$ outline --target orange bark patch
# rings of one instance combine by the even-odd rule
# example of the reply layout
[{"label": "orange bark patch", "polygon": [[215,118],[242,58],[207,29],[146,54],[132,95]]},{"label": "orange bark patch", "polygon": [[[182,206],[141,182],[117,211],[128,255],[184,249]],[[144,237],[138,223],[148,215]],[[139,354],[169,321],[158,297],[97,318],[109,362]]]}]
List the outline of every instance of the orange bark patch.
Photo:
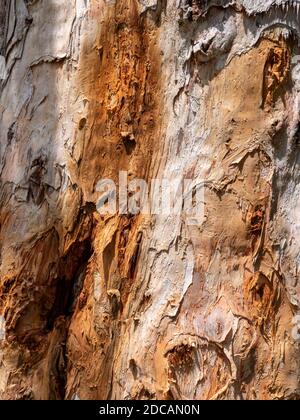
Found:
[{"label": "orange bark patch", "polygon": [[281,45],[270,49],[266,62],[264,72],[263,97],[263,107],[268,106],[272,106],[280,93],[282,85],[286,82],[290,69],[291,57],[291,53],[289,48],[284,42],[280,42]]},{"label": "orange bark patch", "polygon": [[117,181],[119,170],[128,170],[129,177],[145,177],[149,170],[150,162],[149,158],[157,141],[157,134],[159,115],[158,99],[159,95],[159,58],[157,52],[155,32],[147,22],[147,17],[142,17],[138,14],[137,5],[135,0],[117,1],[114,6],[105,6],[104,19],[99,25],[99,32],[95,39],[87,40],[84,46],[78,74],[78,93],[88,101],[88,116],[79,122],[78,131],[85,132],[81,147],[78,176],[81,183],[89,194],[94,192],[95,185],[102,177],[109,177]]}]

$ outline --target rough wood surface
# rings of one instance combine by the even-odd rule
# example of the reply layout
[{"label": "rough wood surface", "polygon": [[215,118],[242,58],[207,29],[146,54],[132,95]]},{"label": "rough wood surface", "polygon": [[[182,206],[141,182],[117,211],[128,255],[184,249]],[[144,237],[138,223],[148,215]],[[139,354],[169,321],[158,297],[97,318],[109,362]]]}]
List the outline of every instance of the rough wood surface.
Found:
[{"label": "rough wood surface", "polygon": [[[299,240],[300,224],[299,201],[300,185],[299,154],[300,30],[298,1],[272,0],[31,0],[0,0],[0,50],[6,61],[7,77],[0,84],[0,313],[5,321],[5,337],[0,336],[0,398],[9,399],[300,399],[299,341],[293,332],[295,315],[299,314]],[[130,178],[191,178],[205,184],[205,217],[201,226],[190,226],[182,216],[119,215],[102,218],[96,210],[98,180],[108,177],[117,182],[119,171],[127,170]]]}]

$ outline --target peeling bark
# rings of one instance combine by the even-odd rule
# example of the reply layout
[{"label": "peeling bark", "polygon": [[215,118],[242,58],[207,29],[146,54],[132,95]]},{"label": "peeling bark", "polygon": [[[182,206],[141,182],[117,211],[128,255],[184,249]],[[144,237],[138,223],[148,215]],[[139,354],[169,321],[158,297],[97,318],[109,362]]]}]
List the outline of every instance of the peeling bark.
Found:
[{"label": "peeling bark", "polygon": [[[5,56],[7,77],[0,85],[0,313],[5,320],[5,338],[0,340],[0,399],[300,399],[299,341],[293,333],[294,317],[299,314],[299,132],[300,50],[299,1],[269,0],[77,0],[69,3],[58,0],[4,1],[0,13],[0,53]],[[191,226],[183,215],[131,215],[101,216],[97,211],[97,182],[108,177],[118,184],[119,171],[128,171],[129,179],[163,179],[188,178],[205,187],[205,217],[201,226]]]}]

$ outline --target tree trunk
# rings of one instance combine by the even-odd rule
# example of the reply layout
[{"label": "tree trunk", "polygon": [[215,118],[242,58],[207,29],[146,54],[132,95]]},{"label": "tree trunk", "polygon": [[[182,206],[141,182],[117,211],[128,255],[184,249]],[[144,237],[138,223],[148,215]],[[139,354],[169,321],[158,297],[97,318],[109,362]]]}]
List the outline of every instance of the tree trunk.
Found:
[{"label": "tree trunk", "polygon": [[[0,308],[2,331],[0,335],[0,398],[11,399],[300,399],[299,307],[300,153],[299,97],[300,93],[299,1],[271,0],[0,0],[0,53],[5,57],[6,75],[0,83],[0,172]],[[187,213],[123,212],[103,215],[99,209],[99,180],[110,179],[119,187],[121,170],[131,180],[192,180],[194,189],[204,190],[202,219],[192,223]]]}]

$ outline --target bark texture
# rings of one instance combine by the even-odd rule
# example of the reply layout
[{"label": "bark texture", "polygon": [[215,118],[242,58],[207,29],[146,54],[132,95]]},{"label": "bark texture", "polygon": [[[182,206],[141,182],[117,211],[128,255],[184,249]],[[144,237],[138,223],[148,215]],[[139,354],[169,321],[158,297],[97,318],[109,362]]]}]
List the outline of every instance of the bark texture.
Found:
[{"label": "bark texture", "polygon": [[[299,2],[280,0],[0,0],[0,51],[5,56],[8,77],[0,84],[0,312],[5,320],[5,339],[0,341],[0,398],[9,399],[300,399],[299,343],[292,337],[293,319],[300,309],[299,252],[300,139],[299,110],[300,89]],[[200,226],[188,226],[184,217],[129,215],[101,217],[96,210],[98,180],[106,177],[118,181],[119,170],[127,170],[130,178],[192,178],[205,184],[205,219]]]}]

